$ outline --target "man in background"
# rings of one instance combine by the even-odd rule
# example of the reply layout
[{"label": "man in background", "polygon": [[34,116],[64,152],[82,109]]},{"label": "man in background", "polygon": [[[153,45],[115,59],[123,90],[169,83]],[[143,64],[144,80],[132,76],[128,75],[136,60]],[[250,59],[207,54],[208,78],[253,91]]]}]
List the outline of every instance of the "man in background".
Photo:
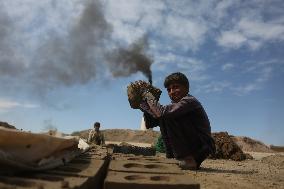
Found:
[{"label": "man in background", "polygon": [[100,130],[100,124],[99,122],[95,122],[94,125],[94,129],[92,129],[89,133],[88,140],[86,141],[90,144],[101,145],[105,145],[105,142],[104,135]]}]

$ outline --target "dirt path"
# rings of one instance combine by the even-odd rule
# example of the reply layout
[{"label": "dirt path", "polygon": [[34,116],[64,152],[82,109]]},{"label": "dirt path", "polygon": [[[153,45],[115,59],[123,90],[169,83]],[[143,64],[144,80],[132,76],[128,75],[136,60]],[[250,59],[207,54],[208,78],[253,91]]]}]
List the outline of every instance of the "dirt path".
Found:
[{"label": "dirt path", "polygon": [[262,158],[262,160],[247,160],[239,162],[228,160],[213,160],[209,159],[202,163],[202,169],[198,171],[184,171],[189,175],[195,180],[201,184],[201,188],[207,189],[221,188],[219,189],[236,188],[240,188],[253,189],[258,188],[262,189],[271,188],[284,188],[284,156],[279,154]]}]

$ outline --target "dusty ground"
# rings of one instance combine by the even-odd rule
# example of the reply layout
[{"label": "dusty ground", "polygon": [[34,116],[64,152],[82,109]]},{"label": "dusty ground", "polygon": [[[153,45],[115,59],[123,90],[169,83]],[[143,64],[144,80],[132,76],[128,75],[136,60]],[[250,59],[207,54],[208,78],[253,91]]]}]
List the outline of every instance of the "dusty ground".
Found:
[{"label": "dusty ground", "polygon": [[[248,189],[252,189],[259,188],[257,189],[276,188],[284,188],[284,153],[253,152],[249,152],[245,151],[245,153],[248,153],[253,156],[254,160],[249,160],[239,161],[216,159],[217,160],[209,159],[205,160],[201,166],[201,169],[197,171],[183,171],[195,180],[200,183],[202,189],[224,189],[231,188]],[[151,145],[148,143],[134,143],[134,142],[130,144],[144,147],[148,147]],[[108,143],[112,143],[119,144],[119,142],[106,141]],[[156,155],[159,156],[164,156],[163,152]]]},{"label": "dusty ground", "polygon": [[[195,180],[200,183],[201,187],[205,189],[208,188],[212,189],[217,188],[223,189],[232,188],[243,188],[252,189],[259,188],[257,189],[276,188],[284,188],[284,155],[282,152],[282,155],[278,154],[265,157],[260,160],[247,160],[243,161],[221,160],[215,160],[209,159],[204,162],[200,171],[184,171],[189,175]],[[265,154],[262,155],[265,156]]]},{"label": "dusty ground", "polygon": [[[214,160],[210,159],[205,160],[201,166],[201,169],[197,171],[183,171],[195,180],[201,184],[201,188],[215,189],[216,188],[240,188],[251,189],[258,188],[262,189],[271,188],[284,188],[284,152],[275,152],[261,142],[260,141],[256,141],[247,137],[236,137],[232,136],[233,139],[242,150],[252,155],[254,159],[250,160],[238,161],[219,159]],[[126,142],[133,145],[144,147],[148,147],[154,144],[154,143],[160,132],[150,131],[151,132],[113,129],[105,131],[107,143],[113,143],[118,144],[122,142]],[[83,138],[87,138],[88,131],[79,132],[73,134],[78,135]],[[120,141],[118,142],[111,142],[110,139],[114,141]],[[157,154],[163,156],[165,154]]]},{"label": "dusty ground", "polygon": [[[245,153],[248,153],[253,156],[254,160],[235,161],[231,160],[215,159],[217,160],[208,159],[203,162],[201,170],[195,171],[183,171],[201,184],[201,188],[209,189],[220,188],[242,188],[253,189],[258,188],[262,189],[271,188],[284,188],[284,152],[276,152],[272,150],[267,146],[261,142],[245,137],[236,137],[232,136],[232,138]],[[158,135],[157,133],[152,131],[148,132],[138,131],[135,132],[130,130],[125,133],[125,131],[117,130],[109,130],[106,138],[113,139],[116,141],[126,142],[130,144],[145,147],[151,146]],[[120,142],[116,142],[118,145]]]}]

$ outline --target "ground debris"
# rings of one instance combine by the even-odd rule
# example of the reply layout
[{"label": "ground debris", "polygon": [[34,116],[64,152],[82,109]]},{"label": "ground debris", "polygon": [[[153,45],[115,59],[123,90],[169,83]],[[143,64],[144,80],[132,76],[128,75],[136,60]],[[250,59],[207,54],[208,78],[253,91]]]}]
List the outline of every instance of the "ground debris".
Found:
[{"label": "ground debris", "polygon": [[114,145],[110,146],[113,148],[113,153],[131,154],[137,155],[150,156],[155,156],[156,154],[156,149],[153,147],[141,147],[132,145],[125,142],[124,142],[119,145],[114,144]]}]

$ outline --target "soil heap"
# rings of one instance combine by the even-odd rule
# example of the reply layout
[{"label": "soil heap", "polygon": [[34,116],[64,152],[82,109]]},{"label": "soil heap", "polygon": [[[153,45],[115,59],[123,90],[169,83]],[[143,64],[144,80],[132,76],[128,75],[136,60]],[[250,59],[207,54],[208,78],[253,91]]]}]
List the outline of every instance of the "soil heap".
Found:
[{"label": "soil heap", "polygon": [[213,158],[220,159],[229,159],[237,161],[241,161],[247,159],[252,159],[252,156],[248,154],[245,154],[242,150],[234,141],[229,135],[227,132],[220,132],[216,133],[213,133],[212,136],[213,137],[215,141],[216,151],[215,155],[213,155]]},{"label": "soil heap", "polygon": [[270,153],[274,152],[270,147],[261,142],[254,139],[248,138],[250,137],[242,136],[231,136],[231,137],[238,146],[244,151],[262,152],[270,152]]}]

